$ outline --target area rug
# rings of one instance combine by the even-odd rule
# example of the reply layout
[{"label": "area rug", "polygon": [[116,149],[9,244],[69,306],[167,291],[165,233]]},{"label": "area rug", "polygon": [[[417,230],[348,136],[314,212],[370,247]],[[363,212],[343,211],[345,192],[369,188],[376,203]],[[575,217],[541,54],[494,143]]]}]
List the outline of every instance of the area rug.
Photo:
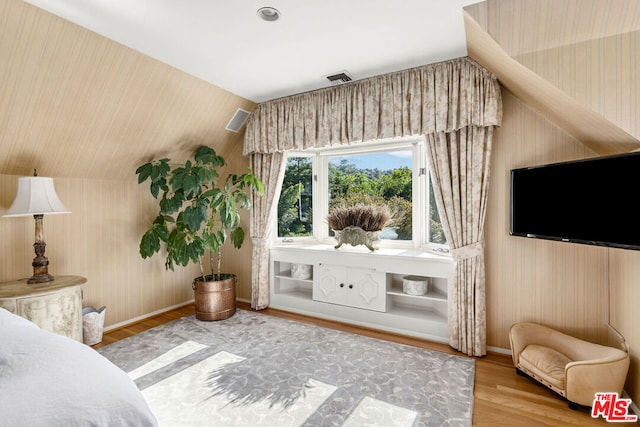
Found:
[{"label": "area rug", "polygon": [[471,425],[475,361],[466,357],[451,355],[287,320],[239,309],[234,316],[223,321],[204,322],[188,316],[101,348],[97,350],[128,373],[142,391],[161,426],[467,426]]}]

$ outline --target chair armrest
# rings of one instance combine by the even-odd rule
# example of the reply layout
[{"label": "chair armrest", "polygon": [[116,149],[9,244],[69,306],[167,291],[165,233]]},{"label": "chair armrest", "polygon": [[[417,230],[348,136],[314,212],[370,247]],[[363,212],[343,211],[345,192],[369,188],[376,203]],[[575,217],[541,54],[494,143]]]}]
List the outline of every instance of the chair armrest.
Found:
[{"label": "chair armrest", "polygon": [[576,361],[568,363],[565,368],[566,398],[572,402],[587,406],[591,406],[597,392],[616,392],[621,394],[624,386],[630,363],[629,355],[617,349],[613,349],[612,355],[601,359]]}]

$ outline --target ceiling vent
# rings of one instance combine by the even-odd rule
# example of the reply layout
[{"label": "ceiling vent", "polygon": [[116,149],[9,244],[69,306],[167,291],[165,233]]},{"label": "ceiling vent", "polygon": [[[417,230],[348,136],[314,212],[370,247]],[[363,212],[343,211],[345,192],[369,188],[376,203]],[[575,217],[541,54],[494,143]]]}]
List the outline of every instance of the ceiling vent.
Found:
[{"label": "ceiling vent", "polygon": [[341,71],[341,72],[334,74],[325,76],[325,78],[329,80],[333,85],[338,85],[343,84],[349,82],[353,80],[353,78],[349,72],[345,71]]},{"label": "ceiling vent", "polygon": [[238,108],[234,115],[228,123],[225,128],[227,130],[236,133],[240,130],[245,123],[250,114],[248,111]]}]

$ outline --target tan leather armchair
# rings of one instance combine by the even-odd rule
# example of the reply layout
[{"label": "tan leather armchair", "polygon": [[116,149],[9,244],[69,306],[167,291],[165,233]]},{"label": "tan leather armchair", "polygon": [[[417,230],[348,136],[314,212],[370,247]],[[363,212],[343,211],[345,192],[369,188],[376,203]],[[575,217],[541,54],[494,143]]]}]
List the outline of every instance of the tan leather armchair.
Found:
[{"label": "tan leather armchair", "polygon": [[629,367],[630,360],[627,352],[616,348],[596,344],[578,339],[542,325],[531,323],[517,323],[510,328],[510,340],[513,362],[517,370],[533,378],[567,399],[571,408],[575,409],[577,404],[585,406],[592,406],[596,392],[613,392],[622,393]]}]

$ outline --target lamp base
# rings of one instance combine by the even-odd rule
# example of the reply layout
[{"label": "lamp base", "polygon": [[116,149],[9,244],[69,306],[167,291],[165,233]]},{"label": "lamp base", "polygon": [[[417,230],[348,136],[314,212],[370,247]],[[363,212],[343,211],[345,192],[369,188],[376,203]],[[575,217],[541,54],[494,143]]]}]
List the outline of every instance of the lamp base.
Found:
[{"label": "lamp base", "polygon": [[46,243],[42,240],[42,215],[34,215],[36,222],[36,241],[33,246],[36,254],[36,256],[33,260],[32,264],[33,270],[33,276],[26,281],[30,284],[37,283],[46,283],[54,280],[54,277],[48,274],[48,268],[49,262],[45,254]]},{"label": "lamp base", "polygon": [[46,283],[54,280],[54,277],[46,273],[45,274],[41,274],[35,275],[29,278],[27,281],[28,284],[42,283]]}]

